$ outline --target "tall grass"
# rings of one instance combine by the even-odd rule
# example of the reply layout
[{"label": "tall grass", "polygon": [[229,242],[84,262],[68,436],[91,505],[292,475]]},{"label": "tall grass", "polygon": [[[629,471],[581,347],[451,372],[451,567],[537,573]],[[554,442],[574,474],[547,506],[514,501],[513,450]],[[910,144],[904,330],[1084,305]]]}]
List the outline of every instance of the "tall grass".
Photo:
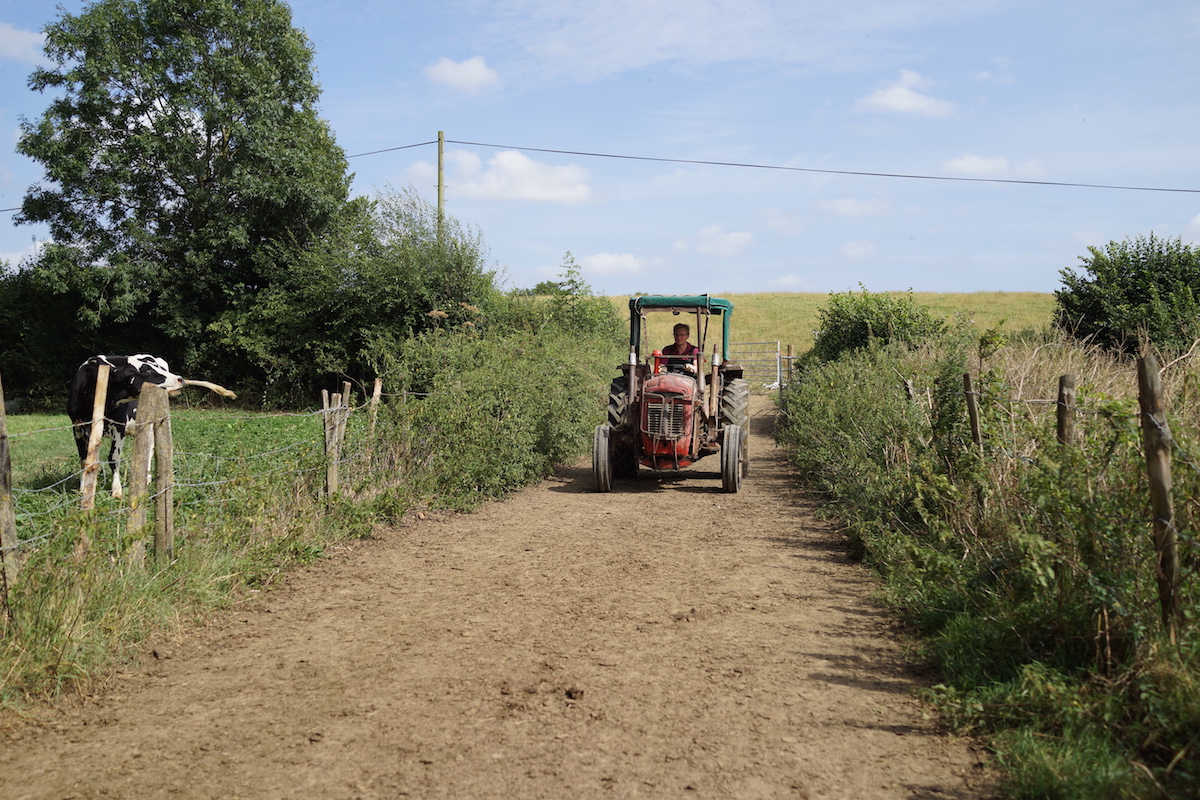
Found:
[{"label": "tall grass", "polygon": [[[805,480],[827,498],[865,559],[885,577],[888,597],[899,612],[926,635],[926,653],[944,679],[933,695],[956,725],[990,735],[1005,766],[1010,796],[1027,798],[1195,797],[1200,791],[1200,631],[1188,624],[1178,646],[1167,642],[1159,616],[1145,464],[1142,456],[1134,363],[1049,335],[1026,335],[1009,342],[960,327],[957,336],[916,350],[873,348],[812,369],[782,399],[789,421],[784,437]],[[1200,372],[1191,358],[1173,362],[1163,374],[1175,448],[1176,524],[1185,568],[1184,606],[1192,610],[1199,600],[1197,514],[1200,509]],[[1075,446],[1061,448],[1055,440],[1055,397],[1058,375],[1076,374],[1080,408]],[[961,374],[971,371],[981,404],[984,447],[974,446],[967,423]],[[917,389],[914,403],[902,389],[905,378]]]}]

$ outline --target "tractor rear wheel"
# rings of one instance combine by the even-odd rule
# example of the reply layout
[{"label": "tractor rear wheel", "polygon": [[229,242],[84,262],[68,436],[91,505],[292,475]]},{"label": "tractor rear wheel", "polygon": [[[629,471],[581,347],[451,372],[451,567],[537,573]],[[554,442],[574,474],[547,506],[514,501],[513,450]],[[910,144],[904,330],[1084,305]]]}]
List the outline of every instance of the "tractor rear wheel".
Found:
[{"label": "tractor rear wheel", "polygon": [[611,429],[610,440],[614,438],[610,455],[614,476],[618,478],[636,478],[639,466],[634,441],[635,437],[629,434],[633,422],[627,419],[630,407],[628,375],[614,378],[610,386],[608,405],[608,424]]},{"label": "tractor rear wheel", "polygon": [[609,425],[604,424],[597,427],[594,434],[592,461],[592,468],[594,487],[597,492],[610,492],[612,488],[613,470],[610,447],[610,441],[611,429]]},{"label": "tractor rear wheel", "polygon": [[730,425],[725,428],[720,454],[722,485],[723,490],[728,493],[735,493],[739,491],[743,474],[743,462],[742,445],[744,440],[743,429],[736,425]]},{"label": "tractor rear wheel", "polygon": [[726,384],[722,392],[720,414],[722,427],[727,428],[732,425],[740,427],[742,432],[741,443],[742,475],[747,474],[749,465],[748,441],[749,427],[749,410],[750,392],[748,382],[743,379],[733,379]]},{"label": "tractor rear wheel", "polygon": [[608,402],[608,423],[613,428],[621,428],[624,424],[629,405],[629,381],[627,375],[614,378],[610,386]]}]

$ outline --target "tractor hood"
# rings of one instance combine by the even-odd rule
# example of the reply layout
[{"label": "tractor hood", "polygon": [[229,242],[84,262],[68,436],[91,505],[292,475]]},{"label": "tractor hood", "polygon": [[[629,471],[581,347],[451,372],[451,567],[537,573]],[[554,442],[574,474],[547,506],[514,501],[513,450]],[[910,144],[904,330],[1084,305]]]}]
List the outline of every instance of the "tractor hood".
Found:
[{"label": "tractor hood", "polygon": [[697,390],[697,383],[695,379],[679,373],[670,373],[653,376],[645,382],[644,390],[649,393],[658,394],[676,394],[689,401],[693,399]]}]

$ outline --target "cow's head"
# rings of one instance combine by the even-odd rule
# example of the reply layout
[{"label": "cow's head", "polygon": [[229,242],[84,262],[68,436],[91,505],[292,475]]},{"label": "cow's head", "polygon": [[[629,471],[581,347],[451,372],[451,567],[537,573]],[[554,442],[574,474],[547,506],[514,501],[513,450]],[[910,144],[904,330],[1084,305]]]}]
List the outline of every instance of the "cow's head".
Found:
[{"label": "cow's head", "polygon": [[140,391],[141,383],[149,382],[160,386],[171,394],[177,393],[184,388],[184,379],[170,371],[166,361],[162,358],[145,354],[139,354],[128,357],[128,364],[136,371],[137,377],[133,379],[137,384],[136,389]]}]

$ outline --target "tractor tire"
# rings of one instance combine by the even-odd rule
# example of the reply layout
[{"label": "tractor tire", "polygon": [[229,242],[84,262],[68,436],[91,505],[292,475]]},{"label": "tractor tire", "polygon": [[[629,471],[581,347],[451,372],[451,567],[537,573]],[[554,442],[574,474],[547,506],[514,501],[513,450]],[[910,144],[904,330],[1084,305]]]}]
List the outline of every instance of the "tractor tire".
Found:
[{"label": "tractor tire", "polygon": [[610,449],[610,439],[611,429],[609,425],[604,424],[597,427],[594,434],[592,464],[593,479],[595,491],[606,493],[612,491],[613,467]]},{"label": "tractor tire", "polygon": [[610,456],[614,476],[618,478],[636,478],[639,466],[634,441],[635,437],[632,430],[635,426],[633,420],[627,418],[630,412],[629,383],[627,375],[613,379],[610,386],[608,405],[608,424],[611,429],[610,434],[611,445]]},{"label": "tractor tire", "polygon": [[639,463],[632,443],[623,443],[618,441],[613,443],[611,451],[611,457],[614,477],[624,479],[632,479],[637,477],[638,473]]},{"label": "tractor tire", "polygon": [[613,379],[610,386],[608,402],[608,425],[615,429],[622,428],[625,424],[629,406],[629,383],[627,375]]},{"label": "tractor tire", "polygon": [[734,424],[741,429],[742,435],[741,447],[742,475],[748,474],[749,464],[748,444],[749,440],[749,408],[750,394],[748,382],[743,379],[733,379],[726,384],[721,394],[720,412],[721,424],[724,429]]},{"label": "tractor tire", "polygon": [[722,488],[727,493],[735,493],[739,491],[743,475],[742,446],[744,440],[743,429],[736,425],[730,425],[725,428],[723,441],[720,453]]}]

